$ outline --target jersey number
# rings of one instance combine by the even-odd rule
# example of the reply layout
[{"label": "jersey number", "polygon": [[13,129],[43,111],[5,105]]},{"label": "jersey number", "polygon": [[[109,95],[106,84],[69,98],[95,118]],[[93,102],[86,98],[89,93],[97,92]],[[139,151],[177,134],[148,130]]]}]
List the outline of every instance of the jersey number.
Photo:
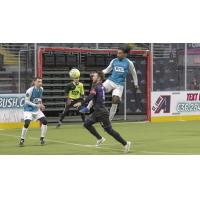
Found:
[{"label": "jersey number", "polygon": [[74,95],[78,95],[79,93],[79,91],[72,91],[73,96]]}]

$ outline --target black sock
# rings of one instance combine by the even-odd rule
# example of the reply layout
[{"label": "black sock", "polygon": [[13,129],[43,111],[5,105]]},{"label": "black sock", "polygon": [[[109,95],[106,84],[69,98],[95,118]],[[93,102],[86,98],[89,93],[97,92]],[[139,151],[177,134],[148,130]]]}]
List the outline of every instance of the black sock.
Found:
[{"label": "black sock", "polygon": [[62,112],[60,116],[59,120],[61,123],[69,111],[69,107],[66,107],[63,112]]},{"label": "black sock", "polygon": [[66,115],[62,113],[60,116],[59,122],[62,122],[65,116]]}]

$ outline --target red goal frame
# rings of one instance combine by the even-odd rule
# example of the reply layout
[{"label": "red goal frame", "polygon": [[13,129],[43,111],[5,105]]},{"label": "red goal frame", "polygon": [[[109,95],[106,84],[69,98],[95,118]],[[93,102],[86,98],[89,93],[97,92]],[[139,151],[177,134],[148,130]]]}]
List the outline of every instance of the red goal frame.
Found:
[{"label": "red goal frame", "polygon": [[[49,47],[40,47],[38,50],[38,76],[42,78],[42,55],[43,53],[52,52],[66,52],[83,53],[113,53],[113,54],[117,52],[117,49],[89,49],[79,48],[75,48]],[[129,54],[142,55],[146,57],[147,65],[147,87],[146,91],[147,107],[147,115],[146,119],[147,121],[151,121],[151,54],[149,50],[131,50]]]}]

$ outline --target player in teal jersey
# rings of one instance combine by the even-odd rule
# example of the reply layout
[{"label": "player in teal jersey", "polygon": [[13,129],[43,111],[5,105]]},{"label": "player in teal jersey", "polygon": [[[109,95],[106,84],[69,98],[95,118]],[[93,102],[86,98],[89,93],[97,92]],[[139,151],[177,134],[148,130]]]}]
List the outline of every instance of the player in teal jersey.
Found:
[{"label": "player in teal jersey", "polygon": [[[118,105],[121,101],[121,100],[123,93],[125,81],[128,74],[131,73],[134,82],[134,86],[137,90],[138,93],[139,91],[138,80],[136,71],[133,62],[131,61],[127,58],[127,54],[129,53],[130,49],[129,47],[121,47],[120,49],[119,47],[117,54],[117,58],[116,58],[112,60],[107,68],[103,70],[103,74],[107,74],[111,72],[111,74],[108,78],[103,84],[104,88],[105,86],[106,93],[108,93],[112,91],[112,105],[111,107],[109,117],[111,121],[114,117],[116,113]],[[92,102],[89,102],[88,106],[84,108],[81,109],[80,112],[85,113],[89,111],[89,110],[92,106]]]},{"label": "player in teal jersey", "polygon": [[26,92],[25,96],[24,113],[24,125],[22,129],[21,137],[20,142],[20,146],[23,146],[24,144],[25,139],[27,131],[31,121],[34,120],[39,120],[41,123],[41,133],[40,142],[42,145],[45,144],[45,138],[47,130],[47,121],[45,116],[42,111],[46,108],[44,106],[42,103],[42,99],[41,101],[43,91],[42,84],[42,79],[37,77],[33,79],[33,86],[29,88]]}]

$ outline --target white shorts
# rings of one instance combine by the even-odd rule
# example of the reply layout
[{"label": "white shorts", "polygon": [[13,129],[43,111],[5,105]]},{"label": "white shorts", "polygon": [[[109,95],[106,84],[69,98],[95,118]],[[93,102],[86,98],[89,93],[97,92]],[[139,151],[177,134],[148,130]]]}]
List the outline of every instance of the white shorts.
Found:
[{"label": "white shorts", "polygon": [[112,96],[116,96],[120,97],[120,99],[122,98],[124,86],[120,85],[119,85],[108,79],[103,83],[104,88],[105,86],[106,92],[107,93],[108,93],[112,91]]},{"label": "white shorts", "polygon": [[43,117],[45,117],[44,113],[40,110],[39,110],[35,112],[28,111],[24,111],[24,121],[27,120],[35,121]]}]

